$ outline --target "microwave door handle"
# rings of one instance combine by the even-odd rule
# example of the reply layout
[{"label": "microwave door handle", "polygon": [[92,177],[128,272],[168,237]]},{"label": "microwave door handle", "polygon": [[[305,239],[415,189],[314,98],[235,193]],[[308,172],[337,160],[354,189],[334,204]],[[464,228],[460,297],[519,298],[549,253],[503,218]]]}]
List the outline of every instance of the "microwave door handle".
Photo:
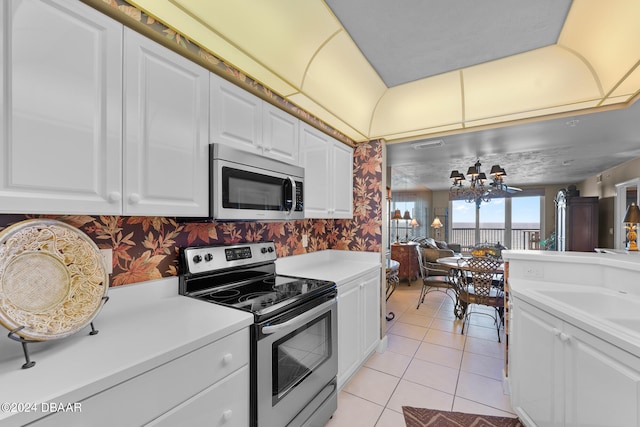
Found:
[{"label": "microwave door handle", "polygon": [[307,322],[317,316],[320,312],[324,311],[329,307],[336,302],[335,298],[330,300],[292,319],[280,324],[265,326],[262,329],[262,333],[265,335],[273,334],[280,331],[287,329],[293,326],[297,327],[305,325]]},{"label": "microwave door handle", "polygon": [[290,181],[291,185],[291,206],[289,210],[288,208],[287,214],[291,214],[294,210],[295,206],[296,184],[292,177],[288,175],[287,179]]}]

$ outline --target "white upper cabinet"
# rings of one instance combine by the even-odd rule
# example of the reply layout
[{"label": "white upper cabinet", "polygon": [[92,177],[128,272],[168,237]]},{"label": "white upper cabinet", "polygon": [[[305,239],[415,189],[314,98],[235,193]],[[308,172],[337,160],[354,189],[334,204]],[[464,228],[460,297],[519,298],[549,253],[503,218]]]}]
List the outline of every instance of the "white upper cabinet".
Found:
[{"label": "white upper cabinet", "polygon": [[333,158],[331,175],[333,176],[333,183],[332,187],[333,191],[333,218],[353,218],[353,148],[350,147],[338,141],[334,141],[332,154]]},{"label": "white upper cabinet", "polygon": [[211,142],[224,144],[247,151],[262,154],[262,114],[263,103],[261,99],[212,73],[210,73],[210,116]]},{"label": "white upper cabinet", "polygon": [[300,123],[299,119],[272,105],[265,102],[263,105],[263,151],[266,156],[289,163],[299,165],[299,127]]},{"label": "white upper cabinet", "polygon": [[3,0],[0,5],[0,124],[2,142],[0,150],[0,213],[75,214],[116,214],[121,211],[122,107],[122,25],[78,1],[26,0]]},{"label": "white upper cabinet", "polygon": [[353,214],[353,149],[305,123],[300,124],[300,138],[301,164],[305,169],[305,183],[304,194],[305,218],[352,218]]},{"label": "white upper cabinet", "polygon": [[292,164],[299,165],[299,119],[272,105],[249,92],[211,73],[210,88],[210,122],[211,142],[224,144],[240,149]]},{"label": "white upper cabinet", "polygon": [[125,58],[124,62],[125,86],[124,188],[123,213],[129,215],[184,216],[207,216],[209,212],[208,180],[209,102],[209,71],[149,39],[125,27]]}]

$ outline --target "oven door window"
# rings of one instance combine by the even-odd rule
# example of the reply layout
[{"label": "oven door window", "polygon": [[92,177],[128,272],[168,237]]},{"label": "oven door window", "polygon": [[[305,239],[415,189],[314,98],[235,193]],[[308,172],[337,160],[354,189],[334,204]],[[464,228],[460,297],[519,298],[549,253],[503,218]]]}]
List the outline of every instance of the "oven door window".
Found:
[{"label": "oven door window", "polygon": [[292,390],[323,363],[331,357],[333,350],[331,344],[331,313],[328,312],[273,343],[272,348],[272,404],[274,405]]},{"label": "oven door window", "polygon": [[284,183],[289,180],[247,171],[240,170],[228,167],[222,167],[222,182],[223,204],[223,208],[242,209],[265,210],[275,210],[280,211],[284,209]]}]

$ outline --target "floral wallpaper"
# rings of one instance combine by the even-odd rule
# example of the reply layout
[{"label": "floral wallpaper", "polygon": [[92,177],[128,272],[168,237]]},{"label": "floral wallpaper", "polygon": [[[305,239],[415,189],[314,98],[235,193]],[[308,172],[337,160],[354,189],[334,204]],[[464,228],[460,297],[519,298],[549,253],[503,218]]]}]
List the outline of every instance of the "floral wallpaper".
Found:
[{"label": "floral wallpaper", "polygon": [[[118,286],[178,275],[178,253],[180,247],[271,240],[275,242],[277,255],[281,257],[327,249],[380,252],[382,241],[382,141],[372,141],[357,145],[354,150],[354,217],[350,219],[309,219],[286,222],[179,222],[176,218],[164,217],[87,216],[81,215],[54,216],[46,215],[0,215],[0,231],[10,225],[30,218],[50,218],[62,221],[81,229],[102,249],[109,248],[113,249],[111,286]],[[308,235],[308,247],[302,247],[302,234]]]}]

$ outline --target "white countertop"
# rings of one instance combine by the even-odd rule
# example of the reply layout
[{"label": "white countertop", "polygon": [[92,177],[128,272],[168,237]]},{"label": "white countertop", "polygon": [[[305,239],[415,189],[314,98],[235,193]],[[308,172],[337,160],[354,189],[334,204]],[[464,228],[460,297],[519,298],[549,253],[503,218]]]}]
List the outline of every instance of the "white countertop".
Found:
[{"label": "white countertop", "polygon": [[377,252],[366,252],[335,250],[325,250],[315,252],[276,259],[276,270],[278,274],[306,277],[315,279],[328,280],[335,282],[339,286],[371,271],[380,270],[382,267],[382,261],[381,254]]},{"label": "white countertop", "polygon": [[[151,369],[250,325],[254,322],[251,314],[178,295],[178,277],[174,277],[133,285],[111,288],[108,294],[110,298],[93,322],[99,334],[90,337],[88,327],[67,338],[54,341],[28,344],[31,360],[37,364],[29,369],[21,369],[24,359],[21,344],[6,337],[0,337],[0,402],[19,403],[41,403],[45,402],[68,403],[78,402],[98,392]],[[17,426],[41,417],[41,413],[6,413],[0,411],[0,426]]]},{"label": "white countertop", "polygon": [[640,357],[640,257],[624,255],[572,252],[519,251],[505,251],[502,256],[509,264],[509,290],[511,295],[535,306],[628,352]]},{"label": "white countertop", "polygon": [[502,253],[503,259],[510,262],[509,273],[510,279],[519,278],[570,284],[577,284],[587,286],[605,287],[617,291],[621,291],[640,296],[640,256],[628,254],[620,254],[585,252],[565,252],[521,250],[507,250]]}]

